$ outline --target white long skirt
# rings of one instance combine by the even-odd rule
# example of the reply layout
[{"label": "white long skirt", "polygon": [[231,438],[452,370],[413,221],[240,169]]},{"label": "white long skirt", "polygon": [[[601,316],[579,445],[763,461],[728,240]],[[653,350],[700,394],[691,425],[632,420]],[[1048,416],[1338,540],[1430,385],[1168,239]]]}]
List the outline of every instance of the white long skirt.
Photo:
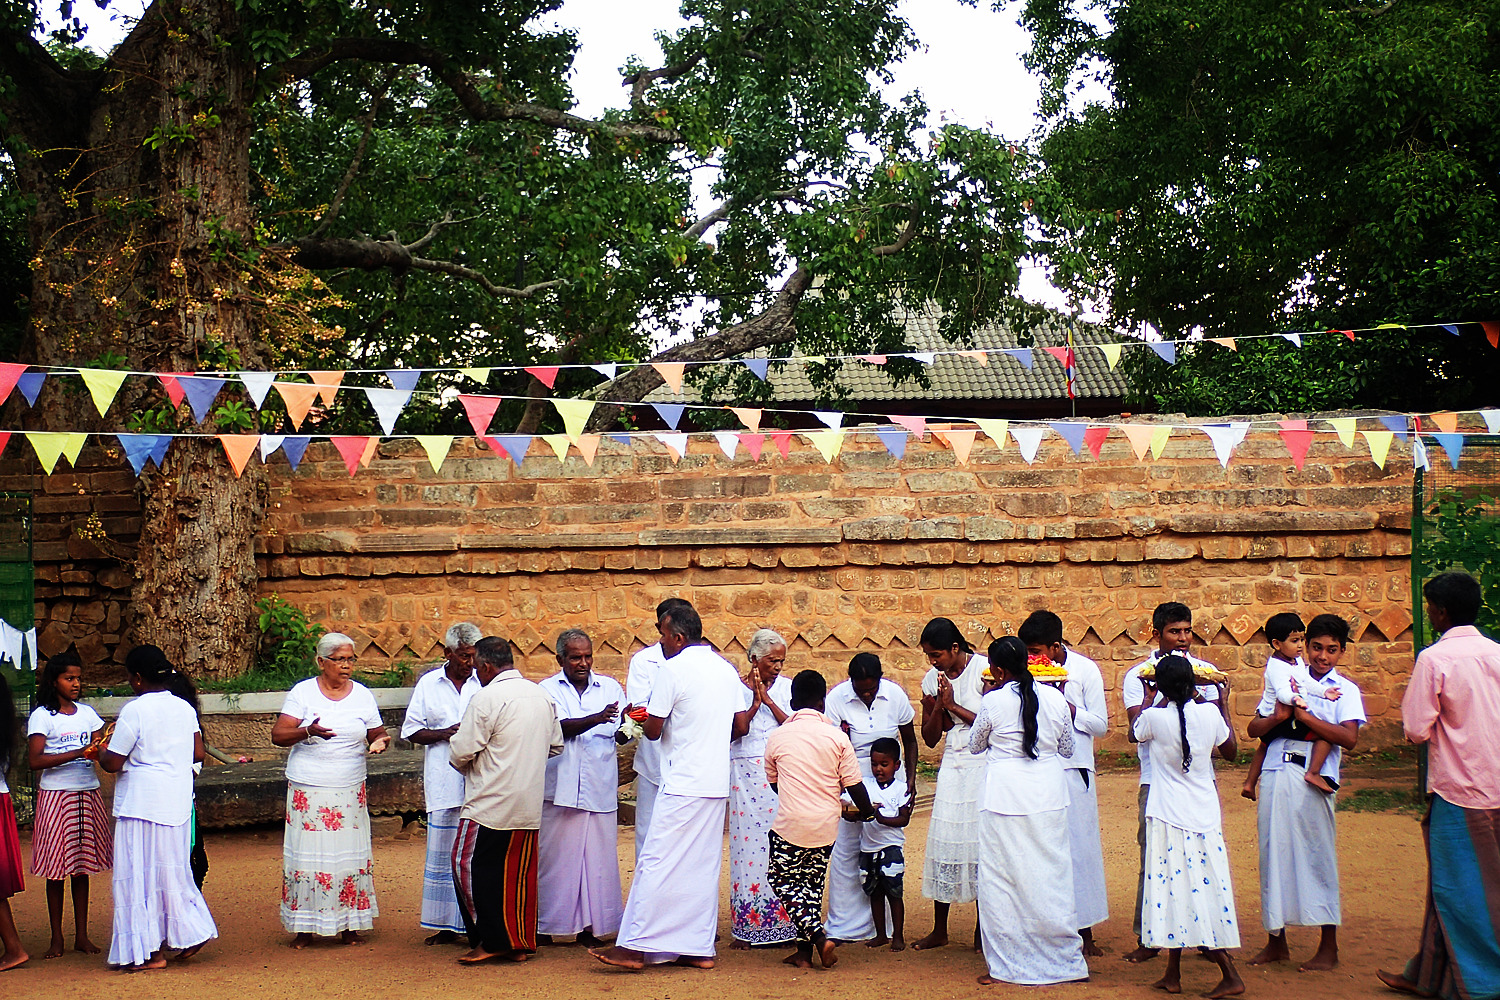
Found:
[{"label": "white long skirt", "polygon": [[729,802],[729,841],[731,933],[735,939],[754,945],[786,943],[796,940],[796,928],[767,879],[770,847],[769,833],[777,812],[779,798],[766,779],[762,757],[741,757],[732,759],[731,792]]},{"label": "white long skirt", "polygon": [[619,930],[623,909],[617,850],[617,818],[615,812],[599,813],[563,807],[544,801],[539,830],[538,867],[538,907],[537,932],[549,935],[575,935],[587,929],[596,937],[609,937]]},{"label": "white long skirt", "polygon": [[1262,916],[1264,927],[1273,935],[1288,926],[1340,925],[1341,913],[1334,796],[1318,791],[1305,782],[1305,769],[1288,761],[1281,770],[1263,772],[1258,808],[1258,830]]},{"label": "white long skirt", "polygon": [[1070,768],[1065,771],[1069,794],[1068,817],[1068,835],[1073,868],[1075,907],[1080,928],[1090,928],[1108,919],[1108,908],[1101,840],[1095,775],[1090,771],[1086,782],[1083,769]]},{"label": "white long skirt", "polygon": [[346,931],[370,930],[379,912],[373,878],[373,860],[365,784],[338,788],[309,786],[289,781],[284,834],[282,898],[279,917],[288,932],[331,936]]},{"label": "white long skirt", "polygon": [[874,938],[875,931],[870,900],[863,892],[861,871],[859,867],[859,843],[862,824],[840,820],[837,837],[833,846],[828,869],[828,904],[825,931],[828,938],[840,941],[860,941]]},{"label": "white long skirt", "polygon": [[991,978],[1021,985],[1041,985],[1085,979],[1089,974],[1083,955],[1073,899],[1071,854],[1068,841],[1066,808],[1027,815],[1003,815],[981,810],[979,819],[980,847],[979,913],[982,949]]},{"label": "white long skirt", "polygon": [[644,952],[647,963],[656,964],[674,961],[681,956],[706,957],[714,955],[718,919],[727,799],[683,796],[663,792],[657,797],[649,833],[640,855],[616,943],[623,948]]},{"label": "white long skirt", "polygon": [[660,793],[660,787],[658,783],[637,774],[635,781],[636,803],[634,825],[635,862],[639,865],[641,854],[648,835],[657,799]]},{"label": "white long skirt", "polygon": [[139,819],[122,817],[117,820],[114,839],[113,898],[113,929],[107,963],[114,966],[133,966],[148,962],[154,953],[165,948],[177,950],[198,946],[219,936],[205,900],[193,881],[190,865],[192,820],[176,826],[166,826]]},{"label": "white long skirt", "polygon": [[946,749],[938,773],[927,838],[921,891],[924,898],[951,904],[974,902],[978,897],[979,843],[978,835],[979,813],[978,802],[985,778],[987,758],[956,748]]},{"label": "white long skirt", "polygon": [[427,845],[423,875],[422,904],[420,926],[427,929],[465,934],[465,928],[453,878],[451,857],[461,811],[461,806],[428,812]]},{"label": "white long skirt", "polygon": [[1183,948],[1234,949],[1240,946],[1228,857],[1221,831],[1202,833],[1188,831],[1152,817],[1147,817],[1146,873],[1142,914],[1142,942],[1146,947],[1174,949]]}]

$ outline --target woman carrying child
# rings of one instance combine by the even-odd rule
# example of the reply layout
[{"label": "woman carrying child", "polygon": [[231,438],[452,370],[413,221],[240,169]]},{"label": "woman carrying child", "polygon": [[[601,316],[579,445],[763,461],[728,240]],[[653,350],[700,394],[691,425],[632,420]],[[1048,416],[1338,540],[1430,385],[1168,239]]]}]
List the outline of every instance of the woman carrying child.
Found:
[{"label": "woman carrying child", "polygon": [[0,973],[24,965],[30,957],[21,944],[9,902],[10,897],[24,890],[24,878],[18,832],[7,779],[10,763],[8,749],[14,746],[15,728],[15,708],[10,688],[4,674],[0,672]]},{"label": "woman carrying child", "polygon": [[195,765],[206,756],[191,681],[170,664],[162,650],[152,644],[132,648],[125,661],[129,682],[137,697],[123,706],[106,749],[100,755],[100,764],[107,772],[119,774],[114,796],[114,812],[117,820],[113,878],[114,918],[108,964],[130,971],[165,968],[167,948],[177,960],[190,958],[218,933],[203,896],[192,879],[190,864]]},{"label": "woman carrying child", "polygon": [[[1181,949],[1202,948],[1221,970],[1221,982],[1206,996],[1217,999],[1245,992],[1228,950],[1240,945],[1228,859],[1222,834],[1220,805],[1211,762],[1215,749],[1225,760],[1234,760],[1237,745],[1228,715],[1227,690],[1221,690],[1217,703],[1198,702],[1192,664],[1183,656],[1170,653],[1157,661],[1154,681],[1144,681],[1146,706],[1133,722],[1134,737],[1150,755],[1152,777],[1146,808],[1146,864],[1141,937],[1144,947],[1168,949],[1168,963],[1163,977],[1152,985],[1169,993],[1181,993]],[[1154,704],[1158,689],[1166,704]]]},{"label": "woman carrying child", "polygon": [[33,771],[40,772],[33,831],[32,874],[45,880],[52,939],[42,958],[58,958],[64,951],[63,916],[64,880],[71,880],[75,927],[74,948],[81,953],[96,954],[101,950],[91,942],[88,932],[89,876],[110,870],[114,853],[113,832],[99,788],[101,783],[87,752],[105,723],[92,708],[82,703],[81,663],[75,654],[65,653],[49,658],[38,679],[38,704],[28,721],[28,763]]}]

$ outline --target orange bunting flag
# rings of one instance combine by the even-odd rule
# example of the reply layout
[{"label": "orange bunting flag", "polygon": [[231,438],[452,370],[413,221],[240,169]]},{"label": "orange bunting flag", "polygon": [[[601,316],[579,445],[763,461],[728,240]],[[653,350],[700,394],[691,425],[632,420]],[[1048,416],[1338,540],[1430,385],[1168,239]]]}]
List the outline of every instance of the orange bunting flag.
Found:
[{"label": "orange bunting flag", "polygon": [[1443,432],[1449,434],[1456,433],[1457,428],[1458,414],[1454,412],[1431,413],[1428,418]]},{"label": "orange bunting flag", "polygon": [[319,387],[318,395],[322,398],[324,405],[332,405],[339,386],[345,373],[344,371],[307,371],[313,383]]},{"label": "orange bunting flag", "polygon": [[1237,351],[1237,346],[1234,338],[1209,338],[1211,342],[1224,347],[1232,351]]},{"label": "orange bunting flag", "polygon": [[1500,348],[1500,321],[1481,321],[1481,325],[1492,348]]},{"label": "orange bunting flag", "polygon": [[1085,432],[1083,438],[1084,442],[1096,459],[1099,458],[1102,446],[1109,435],[1109,426],[1091,426]]},{"label": "orange bunting flag", "polygon": [[560,366],[530,366],[523,369],[530,374],[549,389],[553,389],[560,370]]},{"label": "orange bunting flag", "polygon": [[983,366],[988,366],[989,362],[987,352],[981,351],[959,351],[955,352],[960,356],[968,358],[978,363]]},{"label": "orange bunting flag", "polygon": [[273,385],[282,399],[295,430],[299,430],[320,390],[316,384],[277,382]]},{"label": "orange bunting flag", "polygon": [[580,434],[575,445],[588,466],[592,465],[601,442],[601,436],[597,434]]},{"label": "orange bunting flag", "polygon": [[343,459],[350,476],[354,475],[362,463],[362,457],[367,444],[370,439],[364,436],[334,436],[329,439],[338,451]]},{"label": "orange bunting flag", "polygon": [[261,436],[257,434],[225,434],[218,437],[233,468],[238,479],[245,467],[251,454],[255,451]]},{"label": "orange bunting flag", "polygon": [[954,452],[955,458],[959,465],[966,465],[978,431],[973,429],[965,430],[950,430],[943,431],[934,431],[934,434],[944,440]]},{"label": "orange bunting flag", "polygon": [[762,410],[757,408],[727,407],[742,423],[752,434],[759,431]]},{"label": "orange bunting flag", "polygon": [[378,446],[380,441],[380,437],[372,436],[367,441],[359,459],[359,464],[361,468],[367,467],[375,455]]},{"label": "orange bunting flag", "polygon": [[1138,460],[1142,460],[1151,447],[1154,428],[1149,425],[1141,425],[1123,424],[1118,427],[1127,437]]},{"label": "orange bunting flag", "polygon": [[1291,455],[1297,470],[1302,470],[1315,432],[1308,428],[1306,419],[1299,420],[1283,420],[1278,422],[1281,428],[1280,433]]},{"label": "orange bunting flag", "polygon": [[685,367],[685,363],[679,362],[661,362],[652,364],[652,366],[672,390],[674,394],[681,394],[682,390]]}]

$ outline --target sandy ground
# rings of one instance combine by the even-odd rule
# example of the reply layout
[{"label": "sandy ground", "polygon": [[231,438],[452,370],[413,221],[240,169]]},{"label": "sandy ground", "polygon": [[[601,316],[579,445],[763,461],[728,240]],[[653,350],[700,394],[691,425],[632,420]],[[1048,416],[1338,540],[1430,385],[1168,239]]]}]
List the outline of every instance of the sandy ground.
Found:
[{"label": "sandy ground", "polygon": [[[800,974],[779,963],[786,950],[721,951],[716,970],[658,969],[637,975],[606,969],[575,946],[549,947],[525,966],[460,968],[454,947],[424,947],[418,922],[424,839],[375,841],[376,873],[381,914],[367,946],[347,948],[333,943],[293,953],[277,917],[281,855],[279,829],[208,833],[211,868],[205,891],[222,935],[191,962],[161,972],[126,974],[106,969],[100,957],[70,953],[0,975],[0,996],[8,1000],[85,997],[156,998],[180,991],[196,1000],[317,997],[368,998],[444,997],[502,990],[513,997],[585,997],[621,991],[674,1000],[754,1000],[824,996],[831,987],[846,997],[918,996],[924,998],[1023,995],[1026,987],[976,987],[983,961],[966,947],[895,954],[858,945],[841,948],[838,968]],[[1373,977],[1376,967],[1399,969],[1416,946],[1423,906],[1425,863],[1417,818],[1409,814],[1349,812],[1339,816],[1345,921],[1340,968],[1330,973],[1298,974],[1294,964],[1243,970],[1250,996],[1289,997],[1310,991],[1321,1000],[1390,995]],[[1100,775],[1100,805],[1112,917],[1095,932],[1107,955],[1091,961],[1090,984],[1046,988],[1058,1000],[1123,992],[1147,997],[1163,962],[1132,967],[1118,957],[1132,946],[1129,921],[1137,859],[1134,773],[1123,771]],[[1259,911],[1254,805],[1238,796],[1239,778],[1232,771],[1220,777],[1243,943],[1241,963],[1264,943]],[[920,814],[908,832],[908,938],[920,937],[930,929],[931,907],[920,896],[920,858],[927,824]],[[45,895],[41,883],[29,878],[27,891],[11,900],[24,943],[38,957],[47,944]],[[92,927],[95,942],[108,948],[111,904],[108,879],[95,878]],[[1184,989],[1190,995],[1211,988],[1217,977],[1210,963],[1184,961]],[[975,907],[954,907],[954,941],[972,940]],[[1304,960],[1316,948],[1316,930],[1293,928],[1290,937],[1294,956]],[[633,857],[632,830],[621,828],[621,871],[628,882]],[[728,942],[727,893],[721,932]]]}]

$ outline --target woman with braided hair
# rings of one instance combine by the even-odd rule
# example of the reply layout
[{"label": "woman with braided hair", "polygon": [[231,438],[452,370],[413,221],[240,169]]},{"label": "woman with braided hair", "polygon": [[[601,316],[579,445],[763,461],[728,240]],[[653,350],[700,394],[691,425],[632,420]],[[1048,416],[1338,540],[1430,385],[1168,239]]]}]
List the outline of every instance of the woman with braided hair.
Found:
[{"label": "woman with braided hair", "polygon": [[[1234,760],[1237,743],[1229,721],[1227,691],[1221,690],[1217,703],[1198,702],[1192,664],[1184,657],[1170,653],[1157,661],[1154,681],[1144,681],[1147,707],[1135,720],[1132,737],[1150,753],[1152,780],[1146,806],[1146,863],[1141,936],[1144,947],[1168,949],[1166,974],[1153,985],[1170,993],[1181,993],[1181,949],[1204,948],[1223,973],[1220,983],[1206,995],[1217,999],[1245,992],[1228,950],[1240,946],[1229,864],[1221,828],[1221,812],[1211,759],[1215,751],[1226,760]],[[1158,689],[1165,703],[1155,704]]]}]

